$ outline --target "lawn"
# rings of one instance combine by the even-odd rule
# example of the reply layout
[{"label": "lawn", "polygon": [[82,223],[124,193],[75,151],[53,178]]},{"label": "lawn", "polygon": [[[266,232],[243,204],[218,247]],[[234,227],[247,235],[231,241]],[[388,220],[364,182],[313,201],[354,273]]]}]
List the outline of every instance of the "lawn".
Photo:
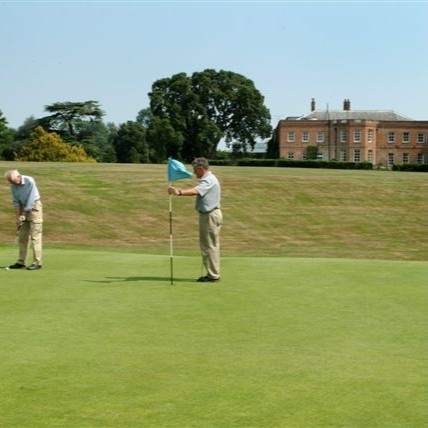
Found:
[{"label": "lawn", "polygon": [[[222,281],[213,285],[194,282],[201,273],[193,199],[173,198],[174,252],[174,285],[170,285],[168,203],[165,165],[116,165],[18,164],[2,162],[0,168],[16,167],[38,179],[46,212],[44,269],[35,272],[0,269],[0,360],[2,366],[0,388],[0,426],[26,428],[76,427],[213,428],[420,428],[427,426],[428,348],[428,266],[427,175],[381,171],[317,171],[267,168],[213,168],[222,181],[225,224],[222,233]],[[0,237],[0,267],[16,261],[17,251],[7,185],[0,187]],[[176,184],[190,187],[194,181],[184,180]]]},{"label": "lawn", "polygon": [[[178,257],[174,260],[176,275],[174,285],[169,284],[169,258],[164,256],[120,252],[68,249],[48,250],[46,268],[36,272],[0,270],[1,296],[0,359],[2,363],[0,426],[41,427],[367,427],[424,427],[427,421],[427,286],[428,262],[398,261],[259,257],[225,257],[223,261],[223,280],[218,284],[195,284],[192,273],[197,274],[201,264],[198,257]],[[10,260],[14,256],[13,248],[2,249],[1,260]]]}]

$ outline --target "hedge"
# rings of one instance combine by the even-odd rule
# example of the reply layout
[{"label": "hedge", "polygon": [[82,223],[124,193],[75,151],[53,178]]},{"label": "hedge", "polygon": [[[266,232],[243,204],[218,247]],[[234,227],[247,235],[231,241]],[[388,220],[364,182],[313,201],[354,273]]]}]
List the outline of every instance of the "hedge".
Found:
[{"label": "hedge", "polygon": [[348,162],[326,161],[309,160],[303,161],[295,160],[295,161],[283,159],[256,159],[242,158],[244,159],[210,160],[210,165],[227,166],[240,166],[263,167],[274,167],[307,168],[343,169],[360,169],[369,170],[373,169],[373,164],[368,162]]},{"label": "hedge", "polygon": [[428,164],[412,164],[408,163],[410,164],[404,164],[396,165],[394,164],[392,168],[393,171],[402,171],[421,172],[428,172]]}]

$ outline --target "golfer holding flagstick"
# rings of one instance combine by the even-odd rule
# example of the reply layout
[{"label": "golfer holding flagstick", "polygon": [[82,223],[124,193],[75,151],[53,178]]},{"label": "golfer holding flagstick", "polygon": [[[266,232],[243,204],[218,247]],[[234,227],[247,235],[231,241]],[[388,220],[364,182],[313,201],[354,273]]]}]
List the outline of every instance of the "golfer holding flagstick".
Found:
[{"label": "golfer holding flagstick", "polygon": [[203,157],[198,157],[192,163],[193,171],[199,181],[196,187],[187,189],[179,189],[170,185],[167,192],[171,195],[180,196],[196,196],[195,208],[199,213],[199,240],[202,259],[207,274],[198,278],[197,282],[218,282],[220,279],[220,241],[219,237],[223,219],[220,203],[221,197],[221,187],[219,182],[215,175],[209,169],[209,164],[207,159]]}]

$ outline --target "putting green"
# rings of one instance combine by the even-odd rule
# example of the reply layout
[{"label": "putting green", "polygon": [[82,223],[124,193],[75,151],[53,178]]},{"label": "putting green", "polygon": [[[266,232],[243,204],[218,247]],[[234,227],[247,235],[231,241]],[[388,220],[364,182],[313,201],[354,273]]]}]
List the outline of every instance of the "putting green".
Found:
[{"label": "putting green", "polygon": [[[169,256],[133,253],[46,248],[44,269],[36,271],[0,271],[1,348],[2,378],[0,385],[0,426],[39,427],[308,427],[423,427],[427,419],[426,395],[427,381],[427,286],[428,263],[412,261],[242,257],[227,257],[222,259],[222,281],[215,284],[201,284],[194,281],[201,273],[200,256],[174,258],[174,286],[170,285]],[[15,262],[16,247],[0,247],[0,265]]]}]

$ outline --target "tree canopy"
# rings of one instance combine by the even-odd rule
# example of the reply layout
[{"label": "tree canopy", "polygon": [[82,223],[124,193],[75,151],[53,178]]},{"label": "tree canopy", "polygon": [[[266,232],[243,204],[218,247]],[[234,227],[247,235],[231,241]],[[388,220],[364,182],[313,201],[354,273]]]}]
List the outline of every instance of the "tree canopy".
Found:
[{"label": "tree canopy", "polygon": [[137,122],[129,121],[120,126],[113,140],[113,145],[115,149],[118,163],[148,163],[148,151],[145,139],[145,128]]},{"label": "tree canopy", "polygon": [[202,72],[195,72],[189,77],[184,73],[180,73],[168,78],[158,80],[152,86],[152,90],[149,94],[151,111],[154,117],[168,122],[170,126],[181,138],[176,138],[171,148],[171,141],[161,141],[166,147],[169,155],[175,156],[189,161],[197,156],[215,157],[218,145],[223,138],[227,145],[244,152],[253,147],[258,138],[265,138],[271,135],[270,114],[264,103],[264,99],[251,80],[237,73],[222,70],[218,72],[210,68]]},{"label": "tree canopy", "polygon": [[45,110],[51,114],[40,119],[41,125],[45,125],[45,128],[56,132],[64,137],[73,138],[77,137],[81,129],[85,122],[100,121],[104,115],[97,101],[89,100],[90,101],[78,102],[59,102],[48,105],[45,106]]},{"label": "tree canopy", "polygon": [[0,157],[9,160],[15,160],[18,153],[23,154],[22,148],[34,140],[33,134],[39,125],[46,133],[54,133],[62,142],[74,147],[82,147],[87,156],[99,162],[149,162],[162,163],[170,156],[190,162],[194,157],[203,156],[213,159],[217,158],[219,144],[223,142],[236,153],[244,154],[254,148],[255,143],[272,135],[270,112],[264,104],[264,98],[251,80],[242,75],[230,71],[208,69],[188,75],[181,73],[154,81],[149,95],[149,106],[140,110],[134,120],[122,124],[104,123],[103,118],[105,114],[97,100],[57,102],[44,107],[48,115],[40,118],[29,117],[17,130],[6,127],[7,123],[0,110]]}]

